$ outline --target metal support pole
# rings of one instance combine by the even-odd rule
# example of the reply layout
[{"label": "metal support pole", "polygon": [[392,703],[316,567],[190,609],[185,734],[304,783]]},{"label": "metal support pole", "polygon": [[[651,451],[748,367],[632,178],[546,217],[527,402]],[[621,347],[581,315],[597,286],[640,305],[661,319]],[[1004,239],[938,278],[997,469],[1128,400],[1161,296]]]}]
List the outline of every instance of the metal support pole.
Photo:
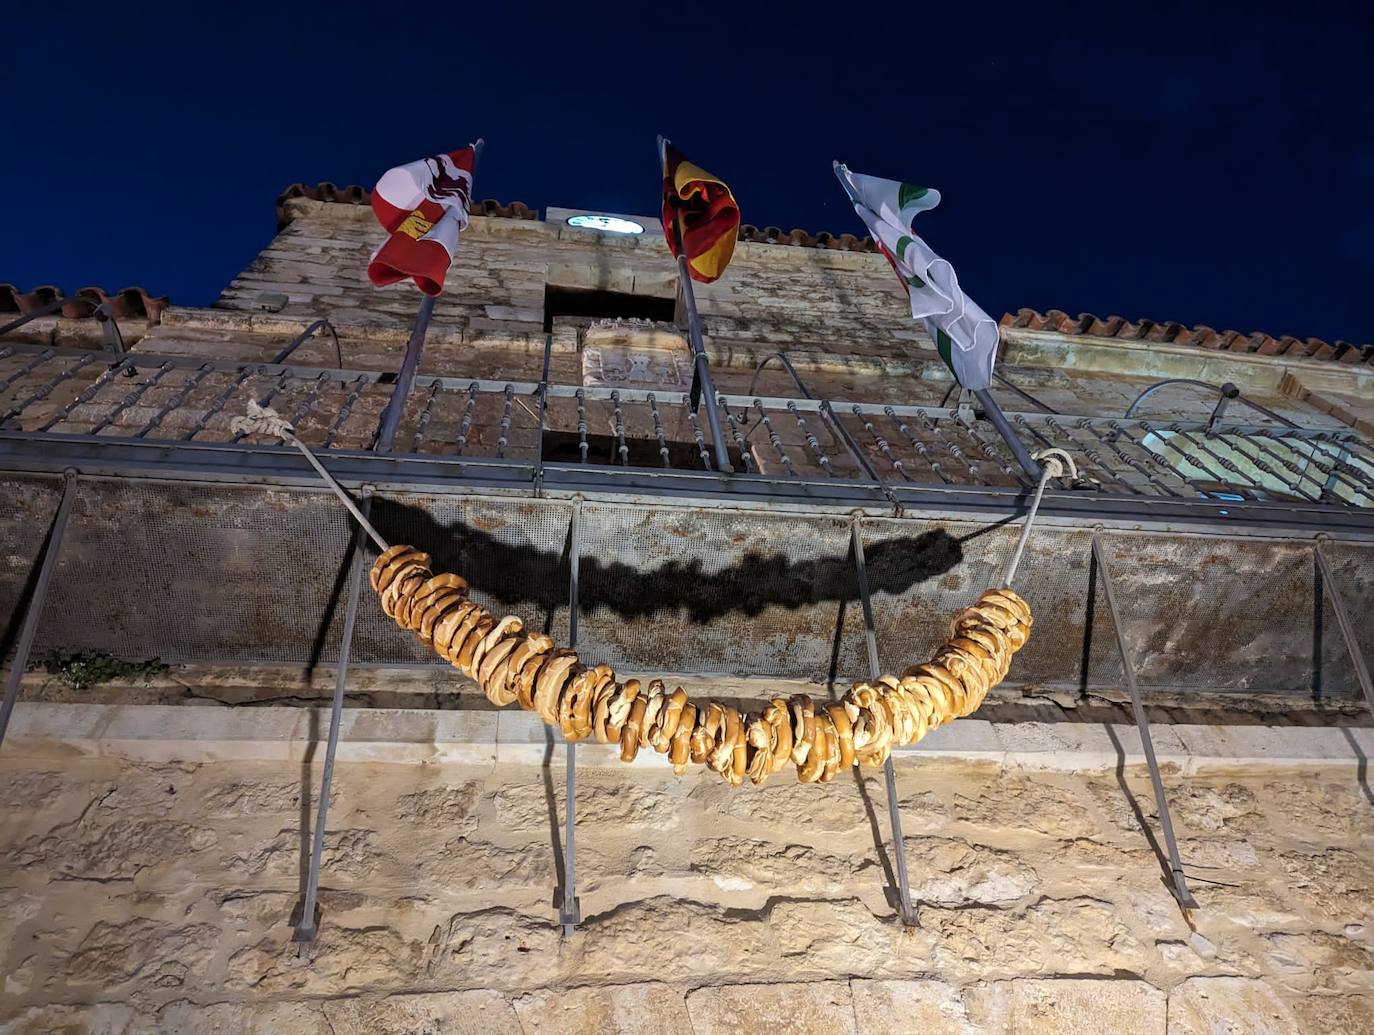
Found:
[{"label": "metal support pole", "polygon": [[[575,891],[575,802],[576,780],[576,742],[566,742],[564,866],[563,898],[560,904],[560,919],[565,937],[570,937],[581,920],[580,902]],[[576,650],[579,601],[580,537],[580,520],[581,500],[574,500],[569,532],[570,546],[569,609],[569,647]]]},{"label": "metal support pole", "polygon": [[[680,284],[688,319],[689,347],[693,355],[693,382],[692,405],[696,406],[699,398],[697,388],[707,396],[707,419],[716,455],[716,468],[723,473],[733,473],[720,423],[718,398],[701,332],[699,316],[686,253],[678,255],[677,260]],[[667,139],[660,135],[657,141],[660,167],[666,170],[666,155]],[[681,237],[681,225],[679,220],[678,229]]]},{"label": "metal support pole", "polygon": [[680,253],[677,260],[681,286],[688,318],[689,344],[693,354],[694,382],[699,381],[702,394],[706,396],[708,425],[716,455],[716,465],[718,470],[724,473],[733,473],[721,428],[717,394],[702,337],[698,312],[686,256]]},{"label": "metal support pole", "polygon": [[390,452],[405,405],[412,389],[422,349],[435,304],[435,296],[426,295],[421,302],[413,328],[407,344],[402,364],[382,418],[376,446],[376,452]]},{"label": "metal support pole", "polygon": [[1032,483],[1038,482],[1041,476],[1041,469],[1015,433],[1000,407],[987,389],[975,389],[973,393],[998,432],[1007,444],[1017,461],[1030,478]]},{"label": "metal support pole", "polygon": [[1174,896],[1185,910],[1198,909],[1198,904],[1189,891],[1179,853],[1150,731],[1150,725],[1140,697],[1134,664],[1132,660],[1115,594],[1111,570],[1101,545],[1099,534],[1095,530],[1092,540],[1092,552],[1103,586],[1116,637],[1124,674],[1144,752],[1169,856]]},{"label": "metal support pole", "polygon": [[316,332],[322,328],[327,329],[332,336],[336,351],[337,367],[342,370],[343,366],[341,347],[336,329],[328,319],[319,319],[310,324],[291,342],[271,359],[270,363],[274,365],[284,364],[289,357],[307,340]]},{"label": "metal support pole", "polygon": [[[399,372],[380,424],[376,445],[376,452],[390,452],[405,405],[412,389],[421,354],[437,296],[426,295],[421,301]],[[472,146],[474,150],[473,178],[475,186],[476,165],[485,143],[479,138]]]},{"label": "metal support pole", "polygon": [[[337,662],[336,684],[332,701],[325,759],[323,769],[301,918],[293,936],[293,941],[312,944],[318,933],[316,906],[329,799],[337,750],[347,673],[359,602],[363,570],[366,566],[364,554],[365,533],[361,525],[355,531],[350,552],[352,566],[344,624]],[[370,509],[370,497],[362,503],[362,512],[366,515]]]},{"label": "metal support pole", "polygon": [[17,701],[21,683],[43,609],[47,591],[62,541],[76,489],[76,472],[70,470],[65,473],[63,491],[51,528],[47,545],[41,558],[36,561],[39,565],[38,574],[26,613],[10,670],[6,682],[3,700],[0,704],[0,745],[3,743],[12,712]]},{"label": "metal support pole", "polygon": [[1344,599],[1336,585],[1332,568],[1323,548],[1323,540],[1318,540],[1315,552],[1323,586],[1334,611],[1341,634],[1355,669],[1358,681],[1369,709],[1374,713],[1374,683],[1356,635],[1355,628],[1346,609]]},{"label": "metal support pole", "polygon": [[543,442],[547,411],[547,400],[551,361],[552,342],[553,334],[546,334],[541,378],[538,391],[538,422],[535,447],[535,469],[533,479],[533,490],[536,498],[542,497],[543,467]]},{"label": "metal support pole", "polygon": [[[902,922],[907,927],[917,926],[917,918],[912,907],[901,820],[893,764],[890,754],[884,764],[884,772],[888,810],[894,845],[895,865],[898,883],[899,911]],[[851,540],[859,591],[864,618],[866,642],[871,680],[877,680],[881,673],[877,650],[875,627],[863,548],[860,518],[856,516],[851,523]]]}]

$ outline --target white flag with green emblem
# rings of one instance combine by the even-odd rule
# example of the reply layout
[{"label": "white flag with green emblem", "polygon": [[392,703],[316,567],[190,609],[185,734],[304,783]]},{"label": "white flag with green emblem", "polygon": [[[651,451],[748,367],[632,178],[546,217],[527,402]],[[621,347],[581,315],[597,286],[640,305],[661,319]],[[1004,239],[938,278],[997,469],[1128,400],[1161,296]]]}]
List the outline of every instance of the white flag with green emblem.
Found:
[{"label": "white flag with green emblem", "polygon": [[851,172],[837,161],[834,170],[857,212],[908,290],[913,318],[922,319],[941,357],[964,388],[981,389],[990,385],[999,337],[998,324],[962,291],[952,266],[916,235],[912,225],[917,214],[937,206],[941,198],[937,190]]}]

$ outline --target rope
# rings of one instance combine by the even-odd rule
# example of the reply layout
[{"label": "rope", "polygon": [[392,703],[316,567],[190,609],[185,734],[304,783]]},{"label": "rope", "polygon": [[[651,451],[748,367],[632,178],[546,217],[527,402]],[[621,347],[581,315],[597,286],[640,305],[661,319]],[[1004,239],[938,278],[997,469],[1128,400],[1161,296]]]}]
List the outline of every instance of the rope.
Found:
[{"label": "rope", "polygon": [[[230,421],[234,434],[272,436],[296,447],[382,551],[372,567],[371,582],[385,613],[474,681],[497,707],[517,702],[574,741],[594,735],[602,743],[619,743],[621,761],[632,762],[641,746],[666,754],[676,773],[684,772],[689,762],[703,764],[737,786],[747,778],[757,784],[791,764],[802,782],[827,782],[852,765],[883,766],[894,747],[913,744],[937,727],[978,709],[989,690],[1006,678],[1013,656],[1027,641],[1033,619],[1028,605],[1009,588],[991,588],[952,618],[949,637],[930,661],[910,667],[899,677],[887,675],[854,684],[838,703],[816,702],[806,695],[772,699],[761,712],[749,713],[716,701],[692,702],[681,686],[670,693],[661,680],[653,680],[642,690],[639,680],[619,681],[608,665],[584,666],[574,651],[557,647],[547,635],[526,633],[519,617],[493,615],[468,598],[468,581],[455,574],[431,575],[429,555],[407,545],[389,546],[341,486],[294,433],[292,425],[273,410],[250,399],[247,414]],[[1057,453],[1077,476],[1072,459],[1060,450],[1046,450],[1044,472],[1008,575],[1009,587],[1048,477],[1063,473]]]},{"label": "rope", "polygon": [[236,417],[230,422],[230,431],[236,434],[254,434],[278,438],[298,449],[358,522],[381,551],[386,551],[391,547],[371,524],[346,491],[324,467],[309,448],[295,436],[293,426],[271,408],[262,406],[250,398],[247,405],[247,415]]},{"label": "rope", "polygon": [[1010,589],[993,588],[952,617],[949,636],[930,661],[910,667],[900,676],[885,675],[853,685],[838,702],[817,701],[806,695],[772,699],[758,711],[746,712],[726,702],[690,698],[681,687],[671,690],[661,681],[620,680],[608,665],[585,666],[575,651],[557,647],[550,636],[526,631],[519,617],[494,615],[469,598],[467,580],[456,574],[431,574],[430,555],[408,545],[396,545],[376,559],[370,574],[383,611],[474,682],[497,708],[517,703],[574,742],[592,736],[601,743],[618,743],[622,762],[632,762],[642,747],[665,754],[679,776],[690,763],[702,764],[737,787],[747,779],[757,784],[792,764],[801,783],[826,782],[855,764],[881,768],[894,748],[916,743],[931,730],[978,709],[990,689],[1005,679],[1015,653],[1027,642],[1033,619],[1028,605]]},{"label": "rope", "polygon": [[1073,458],[1065,450],[1057,448],[1049,448],[1033,454],[1035,460],[1042,461],[1042,472],[1020,537],[1005,574],[1003,585],[1011,587],[1025,548],[1047,484],[1050,479],[1062,477],[1066,465],[1073,481],[1078,481],[1079,477]]}]

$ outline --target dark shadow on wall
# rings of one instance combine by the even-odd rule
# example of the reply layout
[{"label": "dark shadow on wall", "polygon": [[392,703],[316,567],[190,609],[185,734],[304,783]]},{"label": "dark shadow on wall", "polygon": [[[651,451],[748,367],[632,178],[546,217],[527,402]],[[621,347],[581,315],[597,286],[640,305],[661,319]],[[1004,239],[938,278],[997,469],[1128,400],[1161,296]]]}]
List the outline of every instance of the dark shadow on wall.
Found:
[{"label": "dark shadow on wall", "polygon": [[[602,607],[627,620],[685,609],[693,623],[703,624],[733,614],[756,616],[769,607],[797,609],[827,602],[845,602],[857,600],[856,580],[846,537],[833,557],[795,561],[780,553],[749,553],[721,570],[708,573],[703,555],[664,560],[644,569],[584,554],[580,563],[580,606],[585,614]],[[567,565],[559,553],[501,542],[482,529],[465,524],[441,525],[422,509],[376,497],[371,518],[386,541],[410,543],[431,553],[433,571],[461,572],[477,590],[506,605],[530,604],[547,611],[567,604]],[[871,592],[897,595],[955,568],[963,560],[962,542],[941,529],[870,544],[865,550]]]}]

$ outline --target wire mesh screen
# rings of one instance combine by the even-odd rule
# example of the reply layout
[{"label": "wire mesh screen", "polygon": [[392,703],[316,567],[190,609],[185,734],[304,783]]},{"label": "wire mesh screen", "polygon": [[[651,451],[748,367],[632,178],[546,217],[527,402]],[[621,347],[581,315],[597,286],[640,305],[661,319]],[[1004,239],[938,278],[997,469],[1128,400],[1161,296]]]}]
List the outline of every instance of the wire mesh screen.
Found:
[{"label": "wire mesh screen", "polygon": [[[1355,638],[1367,665],[1374,667],[1374,621],[1369,620],[1374,608],[1374,546],[1349,543],[1327,543],[1323,549],[1333,572],[1333,587],[1340,593],[1354,629]],[[1335,613],[1324,590],[1320,629],[1323,650],[1319,656],[1320,666],[1314,674],[1314,685],[1326,696],[1358,695],[1362,692],[1344,640],[1340,634]]]},{"label": "wire mesh screen", "polygon": [[861,626],[839,627],[841,606],[857,606],[847,520],[832,518],[803,518],[774,514],[597,505],[582,507],[582,610],[579,648],[593,662],[604,662],[626,672],[672,671],[826,680],[832,671],[857,673],[862,649]]},{"label": "wire mesh screen", "polygon": [[[1345,693],[1353,683],[1353,673],[1327,602],[1321,594],[1312,544],[1214,537],[1174,537],[1131,535],[1103,538],[1141,686],[1185,690],[1245,690],[1302,694]],[[1372,603],[1368,585],[1362,597],[1349,597],[1346,605],[1362,612]],[[1099,591],[1095,608],[1105,611],[1106,601]]]},{"label": "wire mesh screen", "polygon": [[51,528],[62,493],[63,479],[51,477],[7,477],[0,480],[0,658],[7,657],[18,638],[26,604],[36,572],[35,563]]},{"label": "wire mesh screen", "polygon": [[[1021,528],[1019,523],[1003,526],[963,522],[919,523],[908,520],[872,519],[864,521],[866,558],[873,601],[879,656],[884,671],[900,673],[908,665],[928,659],[947,637],[951,615],[972,603],[989,586],[1001,585]],[[1010,683],[1073,687],[1107,683],[1120,684],[1120,665],[1105,604],[1094,615],[1089,608],[1090,582],[1089,559],[1091,535],[1087,530],[1034,529],[1014,581],[1033,608],[1035,623],[1031,638],[1015,658],[1009,679]]]},{"label": "wire mesh screen", "polygon": [[[126,658],[227,664],[335,662],[345,611],[351,526],[346,512],[325,492],[111,479],[81,479],[44,610],[35,649],[95,650]],[[869,673],[847,518],[588,502],[581,507],[581,652],[589,662],[607,662],[626,674],[663,671],[845,682]],[[1110,532],[1102,533],[1141,686],[1177,690],[1256,690],[1341,696],[1356,692],[1353,668],[1319,579],[1311,542]],[[392,542],[410,542],[432,553],[434,570],[463,573],[476,601],[568,642],[568,501],[390,493],[371,502],[374,524]],[[873,518],[862,525],[881,665],[892,673],[926,657],[945,637],[949,616],[1000,579],[1020,526]],[[1035,632],[1011,670],[1013,684],[1077,688],[1122,685],[1114,633],[1086,529],[1043,526],[1032,534],[1016,583],[1037,614]],[[0,481],[0,525],[5,529],[0,605],[12,634],[20,617],[16,608],[56,509],[62,480],[24,477]],[[352,657],[357,664],[442,664],[382,614],[373,593],[363,588]],[[1364,618],[1374,606],[1374,546],[1329,544],[1333,572],[1367,656],[1374,657],[1374,630]]]},{"label": "wire mesh screen", "polygon": [[344,611],[336,586],[346,582],[345,564],[351,533],[349,517],[333,498],[318,493],[195,484],[83,479],[79,485],[39,630],[38,647],[105,651],[124,658],[160,657],[165,660],[292,663],[336,658]]}]

